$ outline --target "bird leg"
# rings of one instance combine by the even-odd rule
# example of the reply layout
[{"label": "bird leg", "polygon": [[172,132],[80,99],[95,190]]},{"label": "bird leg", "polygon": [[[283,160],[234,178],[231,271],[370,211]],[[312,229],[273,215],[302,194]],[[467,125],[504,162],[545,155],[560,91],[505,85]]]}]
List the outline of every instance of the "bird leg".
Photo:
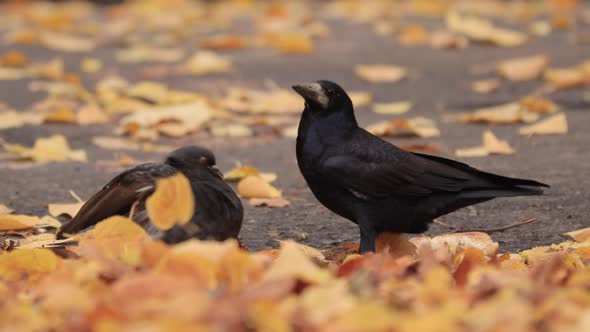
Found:
[{"label": "bird leg", "polygon": [[376,240],[377,232],[371,227],[364,226],[359,222],[360,228],[360,244],[359,253],[361,254],[369,252],[376,252]]}]

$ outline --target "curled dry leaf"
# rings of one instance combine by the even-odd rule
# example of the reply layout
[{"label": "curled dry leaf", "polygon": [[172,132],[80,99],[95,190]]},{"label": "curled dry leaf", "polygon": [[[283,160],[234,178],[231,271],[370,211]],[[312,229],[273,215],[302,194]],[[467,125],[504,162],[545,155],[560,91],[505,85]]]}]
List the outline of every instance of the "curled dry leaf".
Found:
[{"label": "curled dry leaf", "polygon": [[273,208],[280,208],[285,207],[290,205],[289,201],[283,198],[252,198],[248,201],[251,206],[259,207],[261,206],[265,206]]},{"label": "curled dry leaf", "polygon": [[75,113],[71,109],[62,107],[49,112],[45,115],[44,122],[49,123],[67,123],[71,124],[76,123],[77,117]]},{"label": "curled dry leaf", "polygon": [[239,88],[231,88],[227,96],[221,101],[224,108],[231,111],[257,114],[264,113],[301,113],[301,100],[298,95],[288,90],[282,89],[276,89],[269,91],[259,91],[251,89]]},{"label": "curled dry leaf", "polygon": [[313,52],[313,44],[312,40],[308,34],[300,33],[289,33],[287,34],[280,34],[271,38],[270,39],[270,43],[283,53],[294,54],[308,54]]},{"label": "curled dry leaf", "polygon": [[14,210],[8,206],[4,204],[0,203],[0,215],[9,214],[13,212],[14,212]]},{"label": "curled dry leaf", "polygon": [[180,61],[184,56],[184,50],[180,48],[160,48],[137,45],[117,52],[116,57],[117,61],[124,63],[133,63],[156,62],[170,63]]},{"label": "curled dry leaf", "polygon": [[372,95],[370,92],[360,91],[353,91],[349,93],[348,94],[352,102],[354,107],[357,108],[368,106],[372,101]]},{"label": "curled dry leaf", "polygon": [[277,189],[267,182],[266,180],[259,176],[247,176],[241,180],[238,184],[237,188],[240,195],[245,198],[264,198],[271,199],[283,197],[281,191]]},{"label": "curled dry leaf", "polygon": [[224,176],[224,180],[229,181],[233,181],[240,180],[249,176],[259,176],[269,183],[273,182],[277,177],[276,173],[261,172],[253,166],[249,165],[241,165],[239,162],[237,167],[227,172]]},{"label": "curled dry leaf", "polygon": [[32,228],[37,227],[41,223],[41,219],[35,216],[21,215],[16,215],[5,213],[0,214],[0,231],[15,230],[19,230]]},{"label": "curled dry leaf", "polygon": [[530,96],[522,98],[519,102],[520,106],[524,109],[531,112],[538,113],[552,113],[558,110],[558,106],[550,100],[540,97]]},{"label": "curled dry leaf", "polygon": [[366,129],[371,133],[378,136],[407,137],[416,137],[427,138],[440,136],[440,131],[436,126],[433,120],[421,117],[417,117],[412,119],[404,120],[382,121],[367,127]]},{"label": "curled dry leaf", "polygon": [[232,63],[231,58],[227,56],[223,56],[211,51],[199,51],[193,55],[180,67],[189,74],[198,75],[202,75],[216,73],[222,73],[229,72],[232,68]]},{"label": "curled dry leaf", "polygon": [[507,141],[498,139],[491,130],[486,130],[483,134],[483,144],[484,145],[470,148],[459,149],[454,152],[457,157],[481,157],[496,154],[500,154],[507,155],[514,154],[514,151]]},{"label": "curled dry leaf", "polygon": [[178,224],[183,225],[190,221],[195,211],[195,202],[193,193],[190,182],[180,171],[178,174],[167,178],[157,180],[155,192],[146,200],[146,207],[151,223],[161,230],[167,230]]},{"label": "curled dry leaf", "polygon": [[30,62],[28,58],[22,53],[18,51],[11,50],[0,54],[0,67],[19,68],[23,68],[28,66]]},{"label": "curled dry leaf", "polygon": [[82,106],[78,112],[76,119],[79,124],[84,125],[100,124],[104,124],[109,122],[109,117],[98,105],[94,104],[87,104]]},{"label": "curled dry leaf", "polygon": [[210,128],[211,133],[213,136],[224,137],[248,137],[253,135],[253,132],[251,128],[247,126],[239,124],[230,124],[226,125],[212,125]]},{"label": "curled dry leaf", "polygon": [[61,215],[66,215],[72,218],[76,215],[81,208],[85,202],[80,202],[76,203],[53,203],[48,205],[48,210],[50,215],[57,217]]},{"label": "curled dry leaf", "polygon": [[21,158],[33,161],[39,163],[77,161],[87,161],[85,150],[71,150],[66,138],[62,135],[55,135],[47,138],[38,138],[35,142],[33,148],[28,148],[14,144],[8,144],[0,142],[7,151],[18,154]]},{"label": "curled dry leaf", "polygon": [[97,46],[93,40],[75,36],[58,33],[51,32],[47,31],[40,32],[40,37],[41,43],[45,45],[48,48],[59,51],[70,52],[89,52],[93,50]]},{"label": "curled dry leaf", "polygon": [[568,125],[566,115],[563,113],[558,113],[536,123],[528,126],[523,127],[519,129],[519,135],[539,135],[560,134],[564,134],[568,132]]},{"label": "curled dry leaf", "polygon": [[493,79],[486,79],[482,80],[474,81],[471,86],[473,91],[479,93],[484,94],[488,94],[497,91],[500,85],[500,84],[499,80]]},{"label": "curled dry leaf", "polygon": [[10,110],[8,111],[0,112],[0,129],[17,128],[27,124],[34,125],[40,124],[43,120],[43,115],[35,112],[18,112]]},{"label": "curled dry leaf", "polygon": [[373,65],[355,65],[355,72],[358,77],[372,83],[381,83],[390,82],[390,83],[399,81],[404,78],[407,74],[407,70],[404,68],[399,66],[380,64]]},{"label": "curled dry leaf", "polygon": [[505,124],[510,124],[522,122],[528,123],[536,121],[540,116],[536,113],[528,112],[521,107],[519,103],[509,103],[496,106],[483,108],[479,109],[472,113],[464,114],[460,116],[460,121],[467,123]]},{"label": "curled dry leaf", "polygon": [[492,43],[504,47],[514,47],[524,44],[528,38],[526,34],[516,31],[497,27],[491,22],[482,18],[460,14],[456,11],[449,11],[446,17],[446,26],[451,31],[463,34],[474,41]]},{"label": "curled dry leaf", "polygon": [[281,249],[277,257],[263,276],[263,280],[277,280],[289,278],[296,278],[311,283],[318,283],[327,281],[333,278],[329,272],[320,268],[310,260],[308,254],[299,245],[292,241],[283,241],[281,244]]},{"label": "curled dry leaf", "polygon": [[534,55],[536,56],[521,57],[503,61],[499,63],[497,69],[499,74],[512,81],[523,81],[532,80],[538,78],[549,63],[549,57],[545,55]]},{"label": "curled dry leaf", "polygon": [[419,248],[425,245],[434,250],[446,246],[453,252],[455,252],[457,248],[465,248],[469,247],[478,249],[488,256],[496,254],[498,250],[499,246],[497,242],[494,242],[488,234],[480,232],[467,232],[463,233],[452,233],[439,235],[431,238],[432,237],[423,236],[411,238],[410,241]]},{"label": "curled dry leaf", "polygon": [[464,48],[468,46],[468,40],[464,37],[449,31],[435,31],[430,34],[430,38],[429,42],[431,47],[438,49],[459,48]]},{"label": "curled dry leaf", "polygon": [[61,263],[61,259],[51,251],[46,249],[19,249],[6,253],[0,254],[0,276],[2,279],[15,281],[24,279],[28,279],[32,282],[36,281],[42,277],[56,270]]},{"label": "curled dry leaf", "polygon": [[382,114],[393,114],[397,115],[406,113],[411,110],[413,104],[408,101],[400,101],[402,102],[381,103],[377,103],[373,104],[373,108],[372,108],[375,113]]},{"label": "curled dry leaf", "polygon": [[590,83],[590,70],[586,70],[582,67],[573,67],[569,68],[550,68],[546,70],[544,74],[544,78],[553,88],[557,89],[561,89],[572,88],[586,85]]},{"label": "curled dry leaf", "polygon": [[393,257],[399,257],[407,255],[414,256],[416,255],[416,245],[409,241],[407,237],[404,234],[400,233],[383,232],[378,235],[376,239],[376,252],[386,251]]},{"label": "curled dry leaf", "polygon": [[577,242],[590,242],[590,226],[586,228],[580,229],[578,230],[565,233],[563,234],[573,239]]},{"label": "curled dry leaf", "polygon": [[248,39],[242,37],[229,35],[220,35],[216,36],[205,37],[201,41],[201,46],[205,48],[212,49],[219,49],[234,50],[241,49],[246,47],[250,45]]},{"label": "curled dry leaf", "polygon": [[428,32],[422,25],[414,23],[416,24],[409,24],[404,26],[400,29],[398,39],[400,44],[408,46],[422,45],[428,43],[430,37]]},{"label": "curled dry leaf", "polygon": [[88,73],[94,73],[99,72],[102,68],[103,64],[101,60],[97,58],[87,57],[83,59],[82,59],[80,63],[80,67],[83,72]]}]

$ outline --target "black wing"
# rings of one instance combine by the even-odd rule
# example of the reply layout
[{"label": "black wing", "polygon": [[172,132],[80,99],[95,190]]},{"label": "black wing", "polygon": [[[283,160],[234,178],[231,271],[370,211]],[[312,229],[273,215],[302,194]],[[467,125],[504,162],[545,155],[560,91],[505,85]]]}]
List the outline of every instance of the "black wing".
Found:
[{"label": "black wing", "polygon": [[64,238],[66,234],[74,234],[99,222],[111,216],[119,214],[123,214],[129,211],[134,202],[147,196],[154,191],[155,179],[173,175],[178,171],[174,168],[164,164],[150,164],[140,165],[125,171],[117,176],[112,180],[103,188],[86,202],[71,221],[59,229],[56,235],[57,238]]},{"label": "black wing", "polygon": [[362,129],[347,146],[321,161],[321,174],[333,183],[342,185],[357,196],[363,198],[383,198],[391,196],[406,197],[427,196],[435,192],[460,193],[465,197],[476,198],[533,194],[541,193],[540,189],[528,187],[548,186],[535,181],[510,178],[480,171],[465,164],[440,157],[410,153],[372,135]]}]

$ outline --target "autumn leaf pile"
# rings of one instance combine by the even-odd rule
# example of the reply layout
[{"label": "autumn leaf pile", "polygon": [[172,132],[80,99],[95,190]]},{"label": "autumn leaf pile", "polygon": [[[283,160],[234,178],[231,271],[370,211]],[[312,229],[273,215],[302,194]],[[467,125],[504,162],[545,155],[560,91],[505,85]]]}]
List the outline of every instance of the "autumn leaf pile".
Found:
[{"label": "autumn leaf pile", "polygon": [[570,241],[523,251],[517,254],[497,254],[497,246],[481,233],[468,233],[416,239],[417,250],[413,253],[383,249],[376,254],[356,255],[354,245],[321,251],[289,241],[283,242],[280,249],[252,253],[240,248],[235,240],[223,242],[190,241],[172,246],[151,240],[142,228],[124,217],[113,217],[102,222],[80,239],[78,244],[60,252],[64,259],[49,249],[18,249],[0,253],[0,325],[4,330],[21,331],[147,331],[203,331],[212,330],[245,331],[587,331],[590,327],[590,269],[590,229],[571,233],[579,242]]}]

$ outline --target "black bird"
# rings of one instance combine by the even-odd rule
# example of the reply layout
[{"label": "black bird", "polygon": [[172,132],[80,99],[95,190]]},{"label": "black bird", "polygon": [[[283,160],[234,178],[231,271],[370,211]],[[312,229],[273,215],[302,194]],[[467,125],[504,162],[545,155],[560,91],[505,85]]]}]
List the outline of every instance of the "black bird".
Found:
[{"label": "black bird", "polygon": [[[133,210],[131,218],[147,230],[153,238],[160,239],[168,243],[176,243],[191,238],[221,240],[237,237],[241,227],[243,216],[243,208],[240,200],[231,188],[222,180],[223,176],[216,166],[216,161],[212,152],[204,148],[195,146],[186,146],[178,149],[169,154],[163,163],[150,163],[142,164],[124,171],[109,182],[106,186],[87,201],[73,219],[58,231],[57,238],[64,238],[66,234],[73,234],[96,224],[104,219],[114,215],[128,216]],[[190,222],[184,225],[177,225],[166,231],[160,231],[151,224],[145,207],[145,200],[154,192],[157,179],[171,176],[176,174],[181,171],[190,181],[195,201],[195,212]]]},{"label": "black bird", "polygon": [[296,148],[297,159],[300,170],[314,195],[322,204],[335,213],[358,224],[361,233],[360,252],[375,251],[375,238],[380,232],[423,233],[435,218],[467,206],[500,197],[543,194],[540,188],[549,186],[532,180],[511,178],[480,171],[463,163],[436,156],[407,152],[375,136],[358,126],[350,99],[344,90],[334,82],[319,81],[314,83],[292,86],[306,101],[299,125]]}]

